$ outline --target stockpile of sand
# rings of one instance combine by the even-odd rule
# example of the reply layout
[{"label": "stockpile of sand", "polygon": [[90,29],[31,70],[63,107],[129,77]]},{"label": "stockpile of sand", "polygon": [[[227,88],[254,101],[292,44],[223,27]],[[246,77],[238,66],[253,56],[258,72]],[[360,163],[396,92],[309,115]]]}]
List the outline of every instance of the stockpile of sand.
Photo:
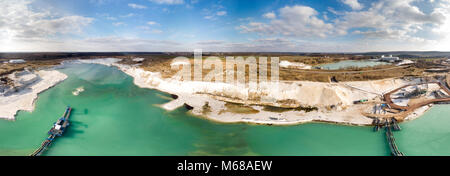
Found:
[{"label": "stockpile of sand", "polygon": [[310,69],[313,68],[309,65],[307,65],[303,63],[295,62],[291,62],[284,60],[280,62],[279,65],[281,67],[287,68],[292,67],[302,69]]},{"label": "stockpile of sand", "polygon": [[[174,79],[166,79],[162,78],[160,73],[147,71],[137,67],[132,67],[120,64],[108,62],[112,60],[104,62],[104,65],[116,66],[120,69],[134,78],[134,83],[140,87],[157,89],[172,94],[178,95],[178,99],[161,106],[169,111],[185,104],[193,107],[192,113],[202,116],[202,108],[207,101],[212,110],[207,116],[210,119],[223,122],[243,122],[281,124],[293,124],[314,121],[322,121],[362,125],[369,125],[373,120],[360,114],[362,109],[370,109],[370,105],[353,105],[353,101],[364,99],[372,99],[382,94],[391,90],[407,84],[411,84],[420,80],[387,79],[383,80],[351,82],[329,83],[301,81],[281,82],[277,83],[267,82],[260,82],[258,86],[250,88],[242,85],[237,85],[225,83],[204,82],[192,81],[181,81]],[[251,114],[238,114],[227,112],[223,113],[225,102],[231,102],[252,105],[255,109],[259,109],[259,113]],[[290,110],[283,112],[273,112],[262,110],[267,105],[282,107],[288,107],[307,106],[318,107],[317,111],[309,112]],[[273,120],[275,116],[285,120],[284,122]],[[98,63],[102,64],[102,60],[97,60],[91,63]]]},{"label": "stockpile of sand", "polygon": [[250,88],[243,85],[237,85],[224,83],[189,81],[180,81],[173,79],[163,79],[159,73],[145,71],[139,68],[133,67],[124,67],[120,64],[114,64],[114,59],[103,60],[85,61],[89,63],[98,63],[106,65],[113,65],[117,66],[126,73],[135,78],[134,83],[142,87],[153,88],[173,94],[201,94],[218,96],[228,101],[249,104],[264,104],[283,105],[282,101],[294,102],[294,105],[311,106],[323,107],[333,105],[352,105],[354,100],[366,99],[370,99],[382,94],[393,89],[410,83],[413,82],[401,79],[390,79],[371,81],[343,82],[344,83],[327,83],[303,81],[285,82],[276,83],[264,82],[260,83],[257,87]]},{"label": "stockpile of sand", "polygon": [[[32,83],[27,85],[16,92],[7,96],[0,96],[0,118],[13,119],[18,111],[21,110],[32,111],[34,108],[34,103],[39,93],[44,91],[62,81],[68,77],[66,75],[58,71],[54,70],[48,71],[42,70],[29,74],[33,74],[39,78]],[[28,77],[33,77],[28,75],[27,79],[28,81]],[[11,78],[15,78],[13,75]]]}]

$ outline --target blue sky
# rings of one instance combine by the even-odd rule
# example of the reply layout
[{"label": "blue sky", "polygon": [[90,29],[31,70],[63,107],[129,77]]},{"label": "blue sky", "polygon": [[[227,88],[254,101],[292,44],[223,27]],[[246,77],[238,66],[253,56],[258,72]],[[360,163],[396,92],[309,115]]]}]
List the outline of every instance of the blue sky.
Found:
[{"label": "blue sky", "polygon": [[0,0],[0,42],[3,46],[0,51],[192,51],[197,48],[206,51],[278,51],[301,52],[354,52],[408,50],[450,50],[450,0],[444,0],[243,0],[101,0]]}]

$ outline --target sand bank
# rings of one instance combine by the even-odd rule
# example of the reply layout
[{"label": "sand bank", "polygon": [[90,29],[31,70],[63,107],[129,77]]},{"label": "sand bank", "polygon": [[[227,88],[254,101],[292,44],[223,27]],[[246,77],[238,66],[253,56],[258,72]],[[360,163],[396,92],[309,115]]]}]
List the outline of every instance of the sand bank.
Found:
[{"label": "sand bank", "polygon": [[54,86],[67,78],[67,75],[55,70],[41,70],[28,73],[25,75],[16,77],[16,76],[9,75],[9,77],[13,79],[13,81],[21,81],[21,79],[32,77],[36,78],[31,82],[27,82],[14,92],[6,96],[0,96],[0,118],[12,120],[14,119],[16,114],[19,110],[32,111],[34,110],[34,103],[38,96],[38,94]]},{"label": "sand bank", "polygon": [[[379,102],[382,94],[404,85],[420,82],[420,79],[389,79],[370,81],[342,82],[338,83],[327,83],[303,81],[284,81],[277,84],[266,82],[260,83],[259,87],[255,89],[224,83],[205,82],[193,81],[179,81],[172,78],[165,79],[161,77],[161,73],[146,71],[137,67],[117,63],[120,59],[109,58],[107,59],[85,60],[79,60],[83,63],[94,63],[117,67],[124,72],[134,78],[134,82],[138,87],[155,89],[172,94],[177,95],[177,99],[161,106],[167,110],[172,110],[186,104],[194,108],[191,112],[196,115],[215,121],[229,123],[245,122],[259,124],[282,125],[290,125],[315,121],[355,125],[371,125],[372,119],[360,114],[364,112],[368,113],[372,111],[372,105],[368,104],[353,104],[354,100],[366,99]],[[249,112],[236,112],[233,108],[227,107],[227,103],[239,103],[243,107],[245,106]],[[313,107],[317,109],[309,112],[292,108],[300,106],[303,107]],[[269,107],[278,107],[291,108],[280,111],[266,108]],[[422,113],[418,111],[415,113]]]}]

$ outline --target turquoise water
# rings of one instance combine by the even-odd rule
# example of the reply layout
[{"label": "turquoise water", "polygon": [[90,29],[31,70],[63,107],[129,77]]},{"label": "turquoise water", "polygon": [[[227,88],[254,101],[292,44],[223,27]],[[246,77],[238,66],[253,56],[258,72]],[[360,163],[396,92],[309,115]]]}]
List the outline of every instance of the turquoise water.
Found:
[{"label": "turquoise water", "polygon": [[[32,113],[20,111],[15,121],[0,120],[0,155],[28,155],[34,151],[47,136],[47,132],[55,121],[61,116],[67,104],[75,108],[71,117],[71,125],[63,136],[57,138],[44,155],[225,155],[389,155],[389,149],[385,141],[384,133],[374,133],[370,127],[356,127],[316,123],[293,126],[262,126],[242,124],[222,124],[216,123],[189,115],[185,109],[181,108],[172,112],[166,112],[156,105],[170,101],[169,95],[155,90],[139,88],[133,84],[131,77],[114,68],[91,64],[75,64],[60,70],[70,77],[65,81],[39,95],[35,109]],[[408,155],[449,155],[450,151],[446,148],[450,143],[448,125],[450,121],[449,117],[445,115],[450,113],[448,106],[437,106],[429,111],[423,118],[402,125],[403,130],[395,133],[401,150]],[[81,86],[86,90],[76,97],[71,93],[74,89]]]},{"label": "turquoise water", "polygon": [[335,70],[344,68],[353,67],[365,67],[381,65],[388,64],[384,62],[371,61],[369,60],[360,61],[350,60],[344,60],[346,61],[341,61],[334,63],[324,64],[319,66],[325,69],[331,70]]},{"label": "turquoise water", "polygon": [[409,155],[443,155],[450,156],[450,105],[436,105],[432,108],[426,112],[426,114],[418,119],[408,122],[402,124],[402,131],[395,134],[398,145],[401,151]]}]

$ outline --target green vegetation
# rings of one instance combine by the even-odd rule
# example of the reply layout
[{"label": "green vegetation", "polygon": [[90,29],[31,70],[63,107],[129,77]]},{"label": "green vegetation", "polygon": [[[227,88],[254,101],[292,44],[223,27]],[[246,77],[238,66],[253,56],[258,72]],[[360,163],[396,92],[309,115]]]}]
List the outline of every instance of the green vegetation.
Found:
[{"label": "green vegetation", "polygon": [[259,110],[257,110],[247,105],[236,103],[227,102],[225,105],[226,109],[226,110],[220,112],[219,114],[223,113],[224,112],[228,112],[242,114],[254,114],[259,113]]},{"label": "green vegetation", "polygon": [[0,64],[0,76],[6,75],[12,73],[16,71],[21,71],[25,69],[26,68],[34,69],[39,68],[52,66],[60,64],[63,61],[60,59],[56,59],[54,60],[27,60],[27,62],[23,63],[19,63],[15,64],[7,63]]},{"label": "green vegetation", "polygon": [[[337,81],[360,81],[375,80],[408,76],[422,76],[425,67],[418,67],[414,65],[407,67],[399,67],[391,65],[379,65],[372,67],[353,67],[337,70],[330,70],[312,69],[306,70],[291,68],[280,68],[279,73],[279,79],[285,81],[303,81],[326,82],[331,82],[331,78],[333,78]],[[147,71],[160,72],[163,78],[170,78],[178,71],[177,69],[173,70],[170,65],[172,59],[168,56],[150,56],[145,59],[140,67]],[[311,65],[328,63],[348,59],[356,59],[351,57],[346,58],[342,57],[339,58],[335,57],[321,57],[317,56],[313,57],[305,56],[281,56],[279,60],[287,60],[291,62],[299,62]],[[269,81],[271,74],[270,62],[269,62],[266,70]],[[137,64],[130,59],[124,59],[123,64]],[[204,77],[213,69],[203,69],[202,73]],[[249,71],[247,65],[245,77],[247,83],[249,79]],[[223,74],[222,80],[225,80],[225,74]],[[223,65],[223,70],[225,70],[225,62]],[[192,71],[192,77],[193,75],[193,67],[191,67]]]},{"label": "green vegetation", "polygon": [[209,114],[211,111],[212,113],[211,108],[209,105],[209,102],[207,102],[203,105],[202,109],[202,113],[205,115]]},{"label": "green vegetation", "polygon": [[263,110],[273,112],[277,112],[279,113],[289,111],[303,111],[307,112],[316,111],[319,109],[317,107],[307,106],[309,107],[304,107],[300,106],[295,108],[287,108],[272,106],[267,105],[265,106],[264,106]]}]

